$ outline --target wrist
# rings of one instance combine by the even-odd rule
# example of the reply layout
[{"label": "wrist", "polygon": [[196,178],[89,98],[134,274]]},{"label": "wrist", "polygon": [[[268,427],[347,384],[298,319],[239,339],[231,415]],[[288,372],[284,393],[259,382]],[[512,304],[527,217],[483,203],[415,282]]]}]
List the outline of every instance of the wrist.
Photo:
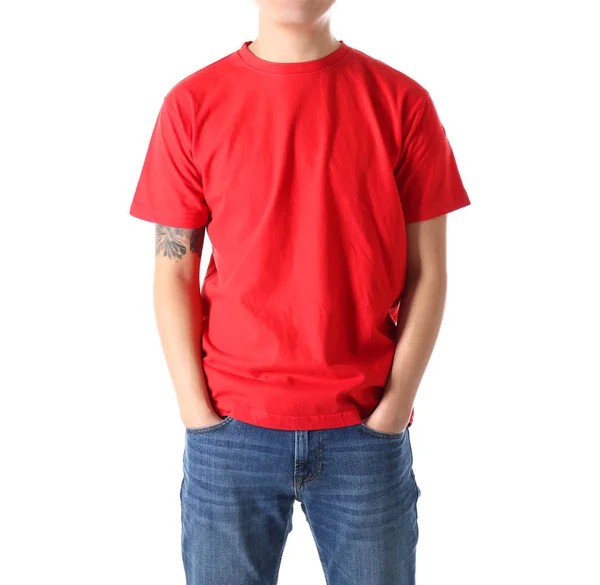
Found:
[{"label": "wrist", "polygon": [[389,419],[399,421],[404,423],[408,423],[413,409],[413,401],[412,397],[404,395],[399,392],[397,393],[386,393],[381,399],[376,409],[378,413],[378,415]]}]

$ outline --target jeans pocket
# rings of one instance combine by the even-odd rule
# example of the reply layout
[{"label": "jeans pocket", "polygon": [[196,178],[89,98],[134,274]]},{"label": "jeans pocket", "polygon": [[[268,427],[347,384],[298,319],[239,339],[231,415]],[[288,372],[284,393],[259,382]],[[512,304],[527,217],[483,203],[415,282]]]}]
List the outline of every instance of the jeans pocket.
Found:
[{"label": "jeans pocket", "polygon": [[209,433],[214,431],[225,426],[230,423],[234,420],[231,416],[227,416],[219,422],[209,426],[196,428],[186,427],[186,432],[190,434],[195,434],[193,435],[200,434]]},{"label": "jeans pocket", "polygon": [[363,431],[368,434],[382,438],[394,439],[398,439],[403,437],[406,433],[406,427],[402,432],[398,433],[390,433],[386,432],[378,431],[368,426],[364,422],[360,422],[358,426]]}]

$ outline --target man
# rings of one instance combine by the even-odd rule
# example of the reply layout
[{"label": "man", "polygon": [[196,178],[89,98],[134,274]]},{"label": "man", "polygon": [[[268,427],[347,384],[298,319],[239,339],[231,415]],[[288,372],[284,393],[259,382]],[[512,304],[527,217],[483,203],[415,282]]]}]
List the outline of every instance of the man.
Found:
[{"label": "man", "polygon": [[[156,224],[155,308],[159,333],[186,431],[182,487],[182,556],[188,585],[254,585],[275,583],[296,499],[310,524],[326,578],[331,585],[408,585],[414,583],[418,533],[416,504],[421,492],[414,478],[409,432],[417,389],[433,349],[442,319],[446,287],[446,214],[470,203],[444,130],[429,93],[412,78],[331,36],[330,11],[335,0],[259,0],[259,37],[182,80],[165,95],[129,213]],[[205,278],[199,287],[199,265],[206,227],[213,248]]]}]

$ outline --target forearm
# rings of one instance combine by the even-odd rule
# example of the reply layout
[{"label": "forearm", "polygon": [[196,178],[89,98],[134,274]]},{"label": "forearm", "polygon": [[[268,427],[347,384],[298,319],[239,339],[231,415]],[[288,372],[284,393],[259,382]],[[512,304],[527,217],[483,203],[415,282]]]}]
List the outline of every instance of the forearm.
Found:
[{"label": "forearm", "polygon": [[173,277],[166,278],[157,271],[154,281],[154,302],[155,314],[161,342],[183,420],[188,416],[200,417],[208,415],[212,410],[208,396],[202,364],[201,346],[202,324],[202,307],[200,293],[197,279]]},{"label": "forearm", "polygon": [[407,410],[412,407],[422,378],[432,353],[440,330],[444,309],[447,283],[444,271],[432,271],[431,273],[414,276],[407,281],[402,297],[398,318],[395,353],[382,400],[383,406],[394,409]]}]

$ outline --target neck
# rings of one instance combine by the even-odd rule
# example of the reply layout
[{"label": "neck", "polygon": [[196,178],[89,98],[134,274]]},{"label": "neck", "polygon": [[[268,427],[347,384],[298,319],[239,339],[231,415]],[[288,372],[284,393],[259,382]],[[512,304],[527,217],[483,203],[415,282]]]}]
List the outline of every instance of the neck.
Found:
[{"label": "neck", "polygon": [[249,46],[249,50],[260,58],[270,61],[285,63],[290,63],[308,61],[318,59],[336,50],[342,44],[332,36],[329,15],[325,15],[322,19],[309,25],[305,24],[283,25],[265,18],[261,15],[259,19],[259,35]]}]

